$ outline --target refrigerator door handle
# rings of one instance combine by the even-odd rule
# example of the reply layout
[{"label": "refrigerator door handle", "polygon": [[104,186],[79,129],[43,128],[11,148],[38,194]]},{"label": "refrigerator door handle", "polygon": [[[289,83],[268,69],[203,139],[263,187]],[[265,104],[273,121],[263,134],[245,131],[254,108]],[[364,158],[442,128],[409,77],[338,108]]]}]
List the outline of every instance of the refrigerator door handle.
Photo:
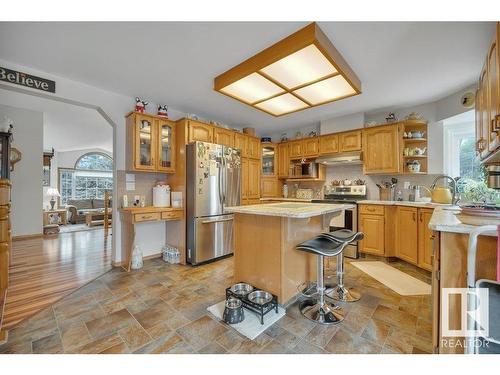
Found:
[{"label": "refrigerator door handle", "polygon": [[223,222],[232,221],[235,219],[232,217],[230,218],[221,219],[211,220],[207,220],[200,222],[203,224],[209,224]]},{"label": "refrigerator door handle", "polygon": [[224,156],[224,152],[223,155],[223,209],[226,203],[227,184],[227,168],[226,159]]},{"label": "refrigerator door handle", "polygon": [[222,186],[222,159],[221,161],[218,170],[218,188],[219,202],[221,206],[222,208],[223,206],[223,201]]}]

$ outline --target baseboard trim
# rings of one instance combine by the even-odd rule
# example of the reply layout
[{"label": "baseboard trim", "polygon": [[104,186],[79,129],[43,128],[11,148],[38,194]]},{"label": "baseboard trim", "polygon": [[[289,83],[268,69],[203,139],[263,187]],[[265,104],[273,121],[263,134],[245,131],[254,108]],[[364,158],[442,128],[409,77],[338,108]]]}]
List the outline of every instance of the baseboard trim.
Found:
[{"label": "baseboard trim", "polygon": [[[160,252],[161,253],[157,253],[143,257],[143,260],[147,260],[151,259],[160,258],[162,257],[162,253]],[[122,267],[126,265],[126,262],[124,261],[117,262],[113,261],[111,263],[113,267]]]},{"label": "baseboard trim", "polygon": [[43,235],[42,233],[38,233],[36,234],[22,235],[14,236],[12,237],[12,241],[16,241],[23,240],[32,239],[36,238],[43,237]]}]

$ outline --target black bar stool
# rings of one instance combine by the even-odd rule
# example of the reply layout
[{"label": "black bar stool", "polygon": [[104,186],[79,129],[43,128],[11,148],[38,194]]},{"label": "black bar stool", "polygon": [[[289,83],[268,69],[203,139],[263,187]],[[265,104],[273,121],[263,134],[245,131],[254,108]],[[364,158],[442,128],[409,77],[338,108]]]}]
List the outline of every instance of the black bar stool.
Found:
[{"label": "black bar stool", "polygon": [[329,257],[336,256],[342,252],[349,242],[341,243],[333,241],[328,238],[318,236],[316,238],[302,242],[296,246],[297,250],[308,252],[317,255],[317,298],[310,298],[305,300],[300,303],[299,308],[302,315],[308,319],[323,324],[336,324],[341,322],[344,318],[343,312],[340,307],[325,301],[324,270],[324,256]]},{"label": "black bar stool", "polygon": [[[344,261],[343,252],[337,253],[337,263],[336,267],[337,285],[334,287],[326,291],[325,295],[337,301],[348,302],[353,302],[357,301],[361,298],[361,294],[356,289],[344,287]],[[356,232],[346,229],[339,230],[327,233],[323,233],[317,237],[323,238],[328,240],[335,244],[341,244],[347,246],[349,243],[363,239],[364,235],[362,232]]]}]

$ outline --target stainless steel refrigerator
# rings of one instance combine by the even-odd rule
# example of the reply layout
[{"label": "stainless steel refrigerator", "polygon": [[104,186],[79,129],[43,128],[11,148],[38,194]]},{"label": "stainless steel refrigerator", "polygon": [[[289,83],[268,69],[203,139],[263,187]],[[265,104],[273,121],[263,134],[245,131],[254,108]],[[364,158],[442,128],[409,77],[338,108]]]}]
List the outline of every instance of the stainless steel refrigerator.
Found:
[{"label": "stainless steel refrigerator", "polygon": [[187,261],[194,265],[212,260],[230,254],[234,253],[233,223],[234,215],[225,213],[224,208],[230,206],[235,206],[240,204],[241,159],[240,150],[220,145],[202,142],[196,142],[186,146],[187,174],[186,200],[187,218]]}]

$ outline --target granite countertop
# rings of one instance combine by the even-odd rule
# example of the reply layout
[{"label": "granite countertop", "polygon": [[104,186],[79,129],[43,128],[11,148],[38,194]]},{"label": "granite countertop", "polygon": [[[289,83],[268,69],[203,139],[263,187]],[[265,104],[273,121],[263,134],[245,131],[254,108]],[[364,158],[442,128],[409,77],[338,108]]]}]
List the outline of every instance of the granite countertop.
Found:
[{"label": "granite countertop", "polygon": [[[476,225],[467,224],[462,221],[459,215],[461,211],[460,208],[455,206],[456,207],[439,207],[435,209],[429,223],[429,228],[436,231],[444,232],[468,234],[474,229],[479,227]],[[493,219],[492,221],[487,220],[481,224],[486,225],[492,224],[495,225],[499,223],[497,219],[496,223]],[[486,232],[484,235],[497,236],[497,231],[492,232]]]},{"label": "granite countertop", "polygon": [[350,204],[330,204],[312,203],[284,202],[282,203],[276,203],[252,205],[227,207],[225,209],[226,212],[233,213],[249,214],[253,215],[274,216],[293,218],[308,218],[341,211],[355,207]]},{"label": "granite countertop", "polygon": [[359,204],[388,205],[403,206],[426,208],[449,207],[454,207],[450,204],[444,204],[429,202],[424,202],[402,201],[394,201],[374,200],[363,200],[356,202]]},{"label": "granite countertop", "polygon": [[292,202],[310,202],[313,200],[311,199],[307,199],[291,198],[276,197],[272,198],[260,198],[260,201],[275,201]]}]

